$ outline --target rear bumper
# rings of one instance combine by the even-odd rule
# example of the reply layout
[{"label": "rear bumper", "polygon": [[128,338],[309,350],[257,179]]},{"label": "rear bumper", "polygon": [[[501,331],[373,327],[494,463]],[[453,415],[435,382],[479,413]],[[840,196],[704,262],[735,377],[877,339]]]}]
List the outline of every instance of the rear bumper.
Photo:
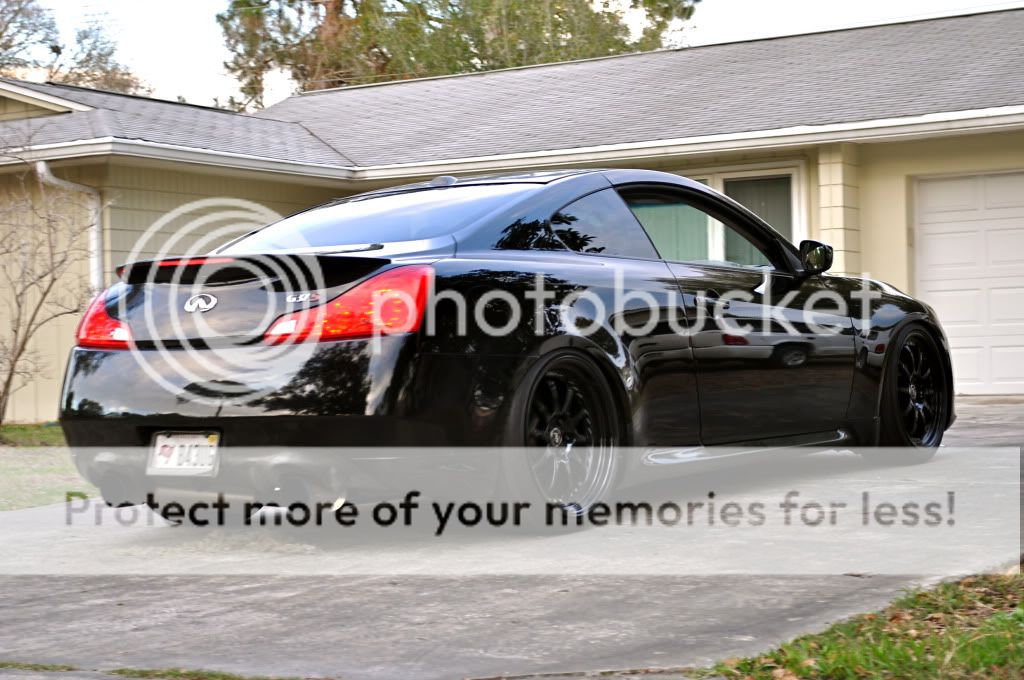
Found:
[{"label": "rear bumper", "polygon": [[[451,447],[483,447],[497,444],[503,428],[505,405],[516,383],[515,376],[530,359],[419,353],[416,336],[384,337],[374,352],[367,340],[317,344],[310,354],[281,360],[249,384],[238,378],[223,392],[215,373],[206,371],[200,358],[188,353],[154,352],[141,358],[127,351],[72,350],[61,399],[60,420],[80,473],[95,485],[131,485],[135,490],[172,489],[257,496],[281,486],[281,480],[294,473],[323,498],[353,493],[353,489],[423,488],[464,473],[467,478],[490,479],[494,461],[454,460]],[[209,431],[220,433],[221,466],[215,478],[158,478],[146,476],[147,455],[155,432],[168,430]],[[244,367],[251,357],[247,348],[236,348],[226,358]],[[399,456],[384,447],[405,447]]]},{"label": "rear bumper", "polygon": [[293,502],[330,504],[339,498],[367,501],[388,498],[414,491],[430,496],[453,496],[470,500],[480,493],[494,490],[501,464],[491,448],[432,448],[344,447],[269,447],[227,447],[219,449],[217,469],[209,476],[175,476],[146,474],[151,451],[149,447],[80,447],[71,449],[75,465],[83,476],[99,488],[107,502],[139,504],[151,497],[163,504],[170,502],[212,502],[222,496],[233,502],[275,503],[284,507]]}]

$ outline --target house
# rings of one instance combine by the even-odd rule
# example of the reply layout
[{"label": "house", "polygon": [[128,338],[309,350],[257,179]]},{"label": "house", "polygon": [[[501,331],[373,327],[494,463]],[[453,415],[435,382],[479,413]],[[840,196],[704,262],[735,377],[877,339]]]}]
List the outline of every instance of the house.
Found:
[{"label": "house", "polygon": [[[339,195],[440,175],[551,167],[644,167],[676,172],[704,181],[751,207],[794,241],[813,237],[836,247],[836,270],[878,277],[933,304],[946,327],[953,349],[959,393],[1024,393],[1024,30],[1024,9],[1003,11],[471,74],[359,86],[297,95],[254,115],[62,86],[0,79],[0,145],[19,150],[3,167],[5,182],[38,160],[55,179],[73,182],[99,207],[89,265],[94,283],[110,281],[114,267],[131,255],[139,236],[169,211],[197,199],[246,199],[284,215]],[[67,319],[36,340],[51,364],[50,373],[17,394],[7,416],[22,422],[54,418],[62,364],[72,341],[74,321]],[[174,238],[174,221],[163,227],[159,238]],[[155,240],[136,255],[153,252]]]}]

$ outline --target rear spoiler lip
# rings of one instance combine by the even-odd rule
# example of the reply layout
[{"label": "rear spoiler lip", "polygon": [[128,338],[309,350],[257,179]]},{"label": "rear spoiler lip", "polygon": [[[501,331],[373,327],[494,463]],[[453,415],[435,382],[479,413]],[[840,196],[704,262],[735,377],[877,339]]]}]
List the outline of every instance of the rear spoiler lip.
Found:
[{"label": "rear spoiler lip", "polygon": [[217,264],[225,264],[233,262],[237,259],[233,257],[217,256],[201,256],[199,257],[178,257],[156,260],[141,260],[130,263],[121,264],[114,270],[118,277],[123,277],[124,272],[136,266],[143,266],[150,268],[154,265],[158,267],[179,266],[199,266]]},{"label": "rear spoiler lip", "polygon": [[141,260],[121,265],[114,270],[123,282],[130,284],[153,282],[152,272],[156,269],[170,267],[196,270],[203,268],[225,269],[234,266],[259,265],[260,262],[288,260],[295,262],[305,261],[322,268],[343,260],[357,264],[385,266],[392,262],[392,258],[382,257],[361,257],[343,254],[341,251],[300,253],[282,252],[229,255],[216,255],[197,257],[180,257],[149,260]]},{"label": "rear spoiler lip", "polygon": [[217,251],[206,257],[243,257],[281,255],[321,255],[325,256],[336,255],[343,255],[351,253],[375,251],[385,249],[386,243],[365,243],[363,244],[352,244],[335,247],[316,247],[281,250],[270,252],[222,252]]}]

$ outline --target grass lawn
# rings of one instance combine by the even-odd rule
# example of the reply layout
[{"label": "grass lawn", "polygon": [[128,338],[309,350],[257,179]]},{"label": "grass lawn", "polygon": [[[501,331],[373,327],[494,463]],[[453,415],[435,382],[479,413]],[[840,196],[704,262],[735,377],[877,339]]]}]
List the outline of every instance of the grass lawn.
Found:
[{"label": "grass lawn", "polygon": [[9,446],[65,446],[65,441],[62,430],[56,422],[40,424],[8,424],[0,426],[0,445]]},{"label": "grass lawn", "polygon": [[0,511],[13,510],[61,502],[69,491],[97,495],[98,491],[79,476],[64,445],[63,433],[57,425],[4,425],[0,431]]},{"label": "grass lawn", "polygon": [[726,660],[706,673],[745,680],[795,680],[801,678],[836,680],[873,678],[932,679],[1024,678],[1024,576],[1016,574],[970,577],[954,583],[944,583],[932,589],[912,593],[896,601],[883,612],[861,615],[836,625],[822,633],[804,636],[756,658]]}]

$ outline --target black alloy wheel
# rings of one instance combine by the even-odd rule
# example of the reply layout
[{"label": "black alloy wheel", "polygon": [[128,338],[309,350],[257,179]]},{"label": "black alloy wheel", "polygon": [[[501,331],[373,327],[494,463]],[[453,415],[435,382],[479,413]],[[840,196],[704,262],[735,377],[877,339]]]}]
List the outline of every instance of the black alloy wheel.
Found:
[{"label": "black alloy wheel", "polygon": [[619,430],[609,389],[599,370],[586,358],[567,352],[545,361],[526,392],[519,418],[521,433],[516,439],[526,447],[518,452],[525,474],[505,473],[510,489],[523,495],[519,500],[538,500],[542,503],[558,505],[571,514],[581,514],[606,497],[614,484],[618,467],[616,445],[619,440]]},{"label": "black alloy wheel", "polygon": [[897,358],[897,395],[896,402],[906,435],[914,446],[928,447],[936,445],[941,438],[945,414],[944,404],[945,396],[940,377],[943,369],[938,364],[930,346],[926,345],[920,334],[911,334],[904,343]]},{"label": "black alloy wheel", "polygon": [[[950,377],[942,360],[939,347],[930,333],[918,324],[912,324],[901,331],[890,347],[891,354],[887,359],[883,382],[883,389],[880,413],[880,445],[890,447],[907,447],[908,451],[893,462],[921,462],[930,459],[941,442],[949,420],[950,396]],[[892,456],[891,452],[880,457]]]}]

